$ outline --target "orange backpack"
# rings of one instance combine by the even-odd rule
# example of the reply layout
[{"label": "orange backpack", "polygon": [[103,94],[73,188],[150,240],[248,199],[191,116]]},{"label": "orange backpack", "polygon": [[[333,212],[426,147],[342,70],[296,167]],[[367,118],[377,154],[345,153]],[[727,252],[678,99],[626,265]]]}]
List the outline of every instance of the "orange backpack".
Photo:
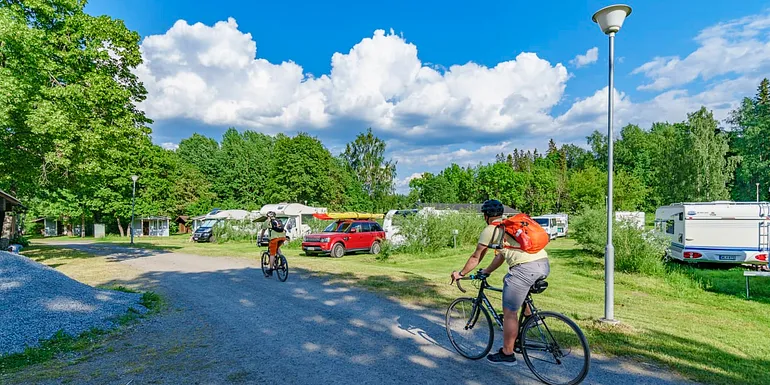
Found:
[{"label": "orange backpack", "polygon": [[[519,245],[521,250],[527,253],[536,253],[543,249],[548,244],[550,237],[548,233],[535,221],[528,215],[523,213],[519,213],[510,218],[503,220],[500,226],[504,228],[505,232],[516,240]],[[503,247],[512,249],[517,247],[506,244]]]}]

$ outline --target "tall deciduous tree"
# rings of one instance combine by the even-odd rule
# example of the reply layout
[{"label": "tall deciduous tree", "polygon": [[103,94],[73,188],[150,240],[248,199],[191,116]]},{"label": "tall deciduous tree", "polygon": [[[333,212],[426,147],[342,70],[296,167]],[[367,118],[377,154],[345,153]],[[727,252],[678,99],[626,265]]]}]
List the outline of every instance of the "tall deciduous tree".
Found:
[{"label": "tall deciduous tree", "polygon": [[347,144],[342,156],[346,161],[348,166],[371,198],[382,197],[392,193],[393,189],[393,182],[396,175],[396,163],[391,160],[385,160],[386,143],[374,135],[370,127],[366,133],[359,134],[355,140]]},{"label": "tall deciduous tree", "polygon": [[0,162],[4,171],[0,177],[0,187],[8,188],[22,197],[33,197],[39,193],[59,191],[69,207],[77,207],[81,215],[97,207],[91,202],[105,181],[103,169],[126,158],[121,152],[141,145],[151,131],[145,125],[150,122],[135,105],[145,99],[146,91],[133,72],[134,68],[141,63],[138,34],[127,29],[122,21],[103,16],[92,16],[84,12],[85,1],[65,0],[38,1],[0,0],[0,128],[0,140],[4,147]]}]

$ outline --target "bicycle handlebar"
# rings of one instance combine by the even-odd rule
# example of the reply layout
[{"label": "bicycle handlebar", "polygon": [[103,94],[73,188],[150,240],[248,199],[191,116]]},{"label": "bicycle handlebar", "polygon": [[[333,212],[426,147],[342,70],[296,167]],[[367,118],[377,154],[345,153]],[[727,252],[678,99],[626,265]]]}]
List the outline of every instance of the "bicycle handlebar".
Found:
[{"label": "bicycle handlebar", "polygon": [[464,293],[467,291],[461,286],[460,281],[463,280],[469,279],[470,280],[477,280],[475,279],[485,280],[489,275],[483,273],[482,270],[484,269],[479,269],[475,275],[470,275],[466,277],[456,280],[455,281],[459,290]]}]

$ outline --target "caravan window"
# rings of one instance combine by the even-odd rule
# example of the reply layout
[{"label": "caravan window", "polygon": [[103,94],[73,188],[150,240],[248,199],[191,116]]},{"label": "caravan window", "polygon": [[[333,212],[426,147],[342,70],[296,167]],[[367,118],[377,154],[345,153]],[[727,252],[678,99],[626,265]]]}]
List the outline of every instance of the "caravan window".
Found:
[{"label": "caravan window", "polygon": [[543,227],[548,227],[549,225],[549,218],[533,218],[535,221]]},{"label": "caravan window", "polygon": [[674,229],[674,220],[670,220],[666,221],[666,233],[670,234],[674,234],[675,230]]}]

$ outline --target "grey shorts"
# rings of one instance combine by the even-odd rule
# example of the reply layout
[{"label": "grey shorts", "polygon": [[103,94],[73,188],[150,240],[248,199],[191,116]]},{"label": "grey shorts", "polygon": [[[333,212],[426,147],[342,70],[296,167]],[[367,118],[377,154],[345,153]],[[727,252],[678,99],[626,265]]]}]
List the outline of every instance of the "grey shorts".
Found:
[{"label": "grey shorts", "polygon": [[504,279],[503,298],[503,307],[516,312],[522,305],[531,287],[537,279],[548,276],[550,272],[550,266],[547,258],[517,265],[510,268]]}]

